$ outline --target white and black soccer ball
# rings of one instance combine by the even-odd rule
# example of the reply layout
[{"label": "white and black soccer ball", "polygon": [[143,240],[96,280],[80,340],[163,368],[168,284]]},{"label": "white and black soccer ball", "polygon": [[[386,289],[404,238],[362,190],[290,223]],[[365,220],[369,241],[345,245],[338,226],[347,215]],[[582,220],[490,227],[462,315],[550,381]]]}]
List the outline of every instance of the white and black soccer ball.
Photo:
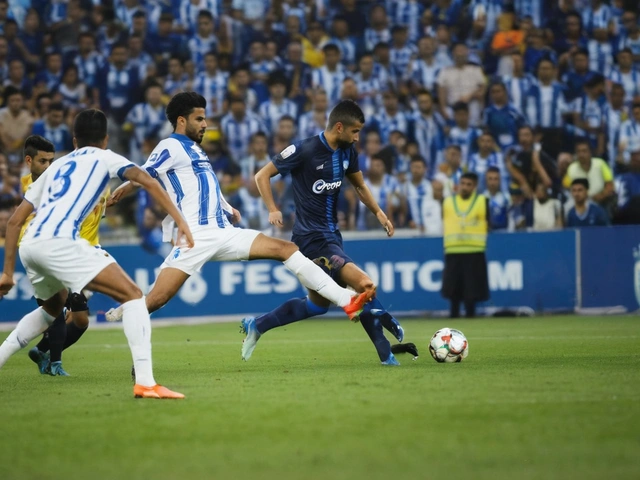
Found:
[{"label": "white and black soccer ball", "polygon": [[444,328],[437,331],[430,340],[429,350],[433,358],[440,363],[458,363],[468,356],[469,345],[465,335],[459,330],[448,328]]}]

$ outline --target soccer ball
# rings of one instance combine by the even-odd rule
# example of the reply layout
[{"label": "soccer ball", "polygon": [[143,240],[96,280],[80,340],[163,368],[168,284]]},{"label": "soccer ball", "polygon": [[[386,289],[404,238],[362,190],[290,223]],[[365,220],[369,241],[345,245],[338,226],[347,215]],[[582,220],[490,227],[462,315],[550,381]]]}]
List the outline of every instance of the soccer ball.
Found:
[{"label": "soccer ball", "polygon": [[433,358],[440,363],[458,363],[468,356],[468,342],[464,334],[460,330],[444,328],[437,331],[431,339],[429,346],[429,350]]}]

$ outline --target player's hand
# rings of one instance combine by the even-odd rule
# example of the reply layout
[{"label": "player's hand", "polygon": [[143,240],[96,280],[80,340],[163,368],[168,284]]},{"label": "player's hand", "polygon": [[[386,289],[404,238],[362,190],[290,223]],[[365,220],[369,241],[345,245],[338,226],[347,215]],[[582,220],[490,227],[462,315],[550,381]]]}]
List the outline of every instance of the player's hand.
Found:
[{"label": "player's hand", "polygon": [[241,222],[242,218],[240,211],[234,208],[232,208],[233,213],[232,214],[230,218],[231,223],[233,224],[237,224]]},{"label": "player's hand", "polygon": [[379,211],[376,216],[382,226],[386,232],[388,236],[388,237],[392,237],[394,233],[394,229],[393,225],[384,212],[380,211]]},{"label": "player's hand", "polygon": [[275,211],[269,213],[269,223],[272,225],[279,227],[283,227],[283,216],[281,211]]},{"label": "player's hand", "polygon": [[193,248],[195,243],[188,225],[184,220],[178,223],[178,227],[177,240],[176,245],[183,246],[185,242],[189,248]]},{"label": "player's hand", "polygon": [[11,290],[14,285],[13,276],[7,275],[7,274],[3,272],[1,277],[0,278],[0,298],[5,295]]},{"label": "player's hand", "polygon": [[124,194],[124,189],[117,188],[114,192],[113,192],[107,200],[106,205],[106,207],[110,207],[115,204],[119,202],[122,198]]}]

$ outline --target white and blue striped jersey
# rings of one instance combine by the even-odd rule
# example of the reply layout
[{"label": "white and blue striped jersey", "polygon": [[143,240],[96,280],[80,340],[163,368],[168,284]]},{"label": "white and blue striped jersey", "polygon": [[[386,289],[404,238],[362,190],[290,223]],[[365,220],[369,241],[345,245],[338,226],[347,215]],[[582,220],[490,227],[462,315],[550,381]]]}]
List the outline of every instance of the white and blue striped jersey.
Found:
[{"label": "white and blue striped jersey", "polygon": [[[184,135],[173,133],[170,137],[161,141],[156,147],[143,167],[151,176],[159,180],[169,195],[172,201],[182,213],[192,233],[208,228],[226,228],[232,226],[224,213],[226,202],[222,197],[219,183],[206,154],[198,144]],[[163,226],[165,239],[170,238],[173,232],[172,225],[167,225],[164,221]]]},{"label": "white and blue striped jersey", "polygon": [[568,110],[565,98],[563,86],[555,81],[552,85],[546,86],[537,84],[532,86],[527,97],[527,117],[530,125],[546,128],[552,127],[559,128],[563,127],[563,116]]},{"label": "white and blue striped jersey", "polygon": [[381,112],[373,116],[371,128],[377,130],[381,138],[382,144],[388,144],[390,133],[397,130],[401,132],[406,136],[409,134],[410,120],[404,112],[399,111],[392,116],[388,114],[386,110],[382,110]]},{"label": "white and blue striped jersey", "polygon": [[358,90],[358,104],[361,107],[366,118],[373,116],[376,111],[382,106],[381,92],[387,88],[381,84],[378,78],[371,76],[367,79],[363,79],[361,73],[356,73],[353,78],[356,83]]},{"label": "white and blue striped jersey", "polygon": [[607,159],[610,167],[614,169],[620,141],[621,127],[624,120],[626,120],[627,115],[625,109],[616,110],[612,108],[611,104],[607,104],[604,109],[604,122],[606,137],[606,145]]},{"label": "white and blue striped jersey", "polygon": [[342,84],[345,78],[350,77],[349,72],[341,65],[337,65],[336,69],[333,73],[325,66],[313,69],[311,73],[311,78],[312,88],[316,88],[320,87],[326,91],[330,106],[334,106],[340,100],[341,94]]},{"label": "white and blue striped jersey", "polygon": [[409,69],[408,67],[412,60],[416,58],[417,52],[417,47],[413,44],[407,44],[399,48],[392,47],[390,50],[390,62],[394,69],[398,77],[402,79],[407,78]]},{"label": "white and blue striped jersey", "polygon": [[[391,199],[391,195],[398,192],[399,188],[399,184],[396,177],[385,173],[380,184],[374,185],[369,179],[365,177],[364,182],[370,190],[373,197],[379,205],[381,210],[386,212]],[[374,215],[362,202],[358,202],[358,207],[357,230],[366,230],[379,223]]]},{"label": "white and blue striped jersey", "polygon": [[200,0],[196,5],[191,1],[179,1],[179,7],[174,14],[177,19],[177,22],[189,32],[193,32],[197,31],[197,19],[198,13],[202,10],[208,11],[213,15],[214,19],[219,17],[219,6],[217,0]]},{"label": "white and blue striped jersey", "polygon": [[416,112],[414,119],[414,137],[419,147],[420,155],[424,158],[427,163],[428,171],[428,176],[431,177],[435,174],[435,168],[441,162],[442,150],[445,144],[443,128],[447,124],[439,113],[434,113],[431,117],[426,117]]},{"label": "white and blue striped jersey", "polygon": [[132,108],[127,115],[126,122],[133,126],[133,134],[130,140],[130,159],[135,163],[140,165],[144,163],[145,159],[143,156],[142,148],[146,139],[152,139],[158,136],[166,121],[164,105],[161,104],[154,108],[153,106],[147,103],[139,103]]},{"label": "white and blue striped jersey", "polygon": [[82,147],[56,160],[28,189],[24,198],[33,205],[36,212],[23,237],[22,244],[55,238],[78,239],[79,229],[84,219],[93,211],[110,179],[118,177],[124,180],[123,174],[127,169],[135,166],[132,162],[114,152],[94,147]]},{"label": "white and blue striped jersey", "polygon": [[416,186],[410,179],[400,185],[399,190],[402,196],[406,199],[408,207],[409,219],[414,221],[417,226],[421,226],[423,221],[423,215],[422,208],[424,196],[433,197],[433,193],[431,183],[425,178]]},{"label": "white and blue striped jersey", "polygon": [[355,42],[350,38],[340,39],[336,37],[332,37],[327,43],[336,45],[340,49],[341,53],[341,62],[345,65],[354,65],[356,62],[356,49]]},{"label": "white and blue striped jersey", "polygon": [[199,73],[196,77],[193,84],[193,90],[204,97],[207,101],[207,105],[205,110],[206,116],[210,118],[222,113],[224,100],[227,92],[228,75],[218,70],[215,75],[211,76],[204,72]]},{"label": "white and blue striped jersey", "polygon": [[390,17],[391,21],[394,25],[403,25],[407,26],[409,40],[412,42],[417,42],[421,35],[420,28],[421,27],[420,22],[424,8],[417,0],[387,0],[386,5],[386,10]]},{"label": "white and blue striped jersey", "polygon": [[299,117],[297,135],[298,139],[301,140],[318,135],[325,129],[328,118],[329,112],[325,112],[323,123],[319,125],[315,120],[315,111],[312,110],[303,114]]},{"label": "white and blue striped jersey", "polygon": [[188,48],[191,53],[191,58],[195,66],[197,71],[202,70],[204,63],[204,56],[211,51],[216,51],[218,42],[216,37],[212,35],[207,38],[203,38],[196,34],[189,39],[187,43]]},{"label": "white and blue striped jersey", "polygon": [[373,51],[376,44],[381,43],[388,43],[391,41],[391,37],[390,30],[387,28],[378,31],[371,28],[366,28],[364,33],[364,37],[365,49],[368,51]]},{"label": "white and blue striped jersey", "polygon": [[478,180],[477,191],[484,191],[486,188],[486,173],[490,167],[495,167],[500,170],[501,184],[501,191],[508,191],[509,181],[509,175],[506,168],[502,154],[498,152],[492,152],[485,158],[482,157],[479,152],[478,152],[471,155],[467,167],[467,171],[475,173],[478,175]]},{"label": "white and blue striped jersey", "polygon": [[[631,38],[628,34],[623,34],[625,35],[621,35],[618,45],[618,51],[619,51],[625,48],[629,48],[632,52],[634,56],[640,55],[640,35],[636,39]],[[640,68],[640,64],[636,62],[636,67]]]},{"label": "white and blue striped jersey", "polygon": [[422,87],[432,92],[433,94],[437,82],[437,78],[442,67],[439,63],[434,60],[431,64],[426,63],[423,59],[415,59],[410,63],[408,71],[408,77]]},{"label": "white and blue striped jersey", "polygon": [[631,152],[640,149],[640,123],[636,122],[632,117],[622,123],[620,130],[620,143],[621,143],[627,146],[623,152],[623,159],[627,162],[629,161]]},{"label": "white and blue striped jersey", "polygon": [[510,101],[520,114],[526,115],[527,96],[530,89],[536,83],[536,79],[530,74],[526,74],[522,77],[504,76],[502,80],[508,92]]},{"label": "white and blue striped jersey", "polygon": [[601,128],[604,124],[604,111],[607,104],[603,96],[597,99],[590,98],[585,94],[573,100],[573,111],[579,114],[581,119],[591,128]]},{"label": "white and blue striped jersey", "polygon": [[167,76],[164,83],[164,92],[169,95],[172,96],[180,92],[186,91],[186,85],[189,79],[188,75],[185,73],[177,80],[172,77]]},{"label": "white and blue striped jersey", "polygon": [[457,125],[452,127],[446,139],[446,146],[455,145],[459,146],[461,150],[461,155],[462,165],[465,166],[469,160],[471,154],[477,151],[478,146],[477,143],[479,138],[482,134],[482,130],[478,128],[470,127],[463,129]]},{"label": "white and blue striped jersey", "polygon": [[77,84],[74,88],[70,88],[62,82],[58,88],[57,93],[61,96],[61,100],[65,108],[71,108],[75,109],[80,108],[84,108],[87,106],[81,101],[87,98],[87,86],[83,83]]},{"label": "white and blue striped jersey", "polygon": [[592,7],[588,7],[582,11],[583,29],[590,34],[594,29],[608,29],[609,24],[613,19],[609,5],[601,4],[596,11]]},{"label": "white and blue striped jersey", "polygon": [[292,117],[295,124],[298,114],[298,106],[292,101],[285,98],[279,105],[274,103],[272,100],[267,100],[260,105],[258,109],[258,113],[262,119],[267,129],[271,134],[275,134],[277,130],[279,121],[283,116],[287,115]]},{"label": "white and blue striped jersey", "polygon": [[238,161],[249,154],[249,145],[251,136],[259,131],[267,131],[260,117],[253,113],[247,112],[244,118],[238,122],[230,112],[221,119],[221,128],[225,141],[234,161]]},{"label": "white and blue striped jersey", "polygon": [[608,41],[602,42],[598,42],[597,40],[591,39],[588,43],[587,47],[589,55],[589,69],[600,73],[605,76],[609,76],[612,70],[614,62],[613,53],[614,52],[612,43]]},{"label": "white and blue striped jersey", "polygon": [[473,0],[471,6],[471,15],[473,20],[477,20],[484,16],[486,24],[485,31],[485,35],[491,35],[498,30],[498,20],[503,10],[502,0]]},{"label": "white and blue striped jersey", "polygon": [[532,19],[533,23],[536,27],[540,28],[544,27],[545,18],[544,17],[544,9],[547,3],[547,0],[514,0],[513,5],[517,18],[523,19],[529,15]]},{"label": "white and blue striped jersey", "polygon": [[623,73],[621,72],[618,67],[614,67],[611,71],[609,78],[613,83],[621,84],[624,88],[625,92],[625,103],[630,104],[633,100],[634,97],[640,95],[640,70],[633,66],[629,72]]},{"label": "white and blue striped jersey", "polygon": [[90,87],[93,88],[97,86],[97,76],[104,66],[104,59],[98,52],[92,52],[86,59],[79,55],[73,60],[78,69],[78,73],[80,80]]}]

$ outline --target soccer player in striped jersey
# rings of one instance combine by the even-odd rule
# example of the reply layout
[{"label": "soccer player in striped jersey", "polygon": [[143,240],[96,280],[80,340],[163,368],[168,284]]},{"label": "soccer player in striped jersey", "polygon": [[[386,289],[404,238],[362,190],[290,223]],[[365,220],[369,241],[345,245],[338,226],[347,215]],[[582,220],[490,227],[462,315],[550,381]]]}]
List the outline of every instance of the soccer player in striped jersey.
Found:
[{"label": "soccer player in striped jersey", "polygon": [[[269,259],[282,261],[287,269],[299,278],[302,284],[343,308],[351,320],[357,320],[365,302],[375,294],[375,287],[371,286],[361,293],[357,294],[339,286],[314,263],[303,255],[293,243],[266,236],[258,231],[233,227],[228,218],[237,223],[240,219],[239,211],[229,205],[221,193],[219,183],[206,154],[200,146],[207,125],[205,117],[206,99],[194,92],[183,92],[173,97],[167,107],[167,117],[174,128],[174,133],[167,139],[160,142],[143,167],[149,173],[168,189],[173,204],[183,212],[196,240],[195,248],[176,244],[161,266],[159,274],[151,290],[146,297],[146,304],[150,312],[154,312],[166,304],[178,291],[189,277],[200,270],[207,261],[227,261]],[[114,203],[133,191],[135,187],[131,182],[117,188],[109,202]],[[107,312],[107,321],[119,321],[124,312],[124,305]],[[173,226],[164,221],[163,228],[165,242],[172,239]]]},{"label": "soccer player in striped jersey", "polygon": [[[375,216],[390,237],[394,234],[394,227],[367,187],[358,165],[358,157],[354,145],[357,141],[365,119],[361,110],[354,102],[346,100],[339,103],[330,114],[327,126],[322,133],[293,144],[286,148],[256,174],[256,182],[269,212],[269,222],[278,227],[283,227],[283,216],[275,202],[269,179],[278,174],[285,176],[291,174],[296,214],[292,240],[306,256],[313,259],[338,282],[365,293],[376,287],[363,270],[356,266],[344,251],[338,224],[337,212],[340,189],[345,175],[352,184],[359,198]],[[244,319],[242,325],[247,336],[243,345],[243,358],[249,358],[262,334],[271,329],[328,312],[329,302],[311,290],[307,298],[292,299],[274,310],[256,318],[250,317]],[[391,351],[391,347],[382,330],[383,325],[401,342],[405,334],[398,322],[388,313],[377,299],[373,299],[359,316],[362,325],[375,347],[381,362],[386,365],[399,365]]]},{"label": "soccer player in striped jersey", "polygon": [[[190,248],[194,246],[192,235],[184,218],[162,187],[145,172],[123,157],[105,149],[108,141],[106,116],[100,110],[84,110],[76,116],[73,129],[75,150],[54,163],[31,186],[9,222],[6,238],[4,268],[0,282],[0,296],[12,289],[18,239],[21,228],[35,208],[36,214],[25,232],[20,247],[20,256],[37,298],[42,300],[42,306],[24,316],[0,347],[0,368],[14,354],[45,330],[63,310],[68,290],[79,292],[85,288],[108,295],[123,304],[124,327],[136,369],[135,398],[185,398],[183,395],[156,384],[153,374],[151,354],[151,326],[143,295],[138,287],[107,252],[78,237],[79,226],[98,204],[102,193],[111,178],[119,177],[134,181],[148,190],[158,205],[169,213],[178,225],[178,239],[184,247]],[[186,236],[186,247],[182,242]]]},{"label": "soccer player in striped jersey", "polygon": [[[82,293],[71,292],[65,306],[67,310],[61,313],[47,330],[38,345],[29,351],[29,357],[36,363],[41,374],[46,374],[64,376],[68,375],[62,366],[62,351],[77,342],[87,329],[89,321],[88,316],[87,301]],[[26,192],[31,184],[39,178],[52,163],[55,153],[55,146],[43,137],[36,135],[32,135],[25,140],[24,151],[25,164],[29,167],[30,173],[21,178],[22,193]],[[93,246],[98,246],[98,229],[110,190],[106,187],[96,208],[87,217],[80,228],[80,236],[88,241]],[[36,214],[32,214],[22,227],[18,241],[19,245],[26,228]],[[67,316],[70,323],[66,325]]]}]

